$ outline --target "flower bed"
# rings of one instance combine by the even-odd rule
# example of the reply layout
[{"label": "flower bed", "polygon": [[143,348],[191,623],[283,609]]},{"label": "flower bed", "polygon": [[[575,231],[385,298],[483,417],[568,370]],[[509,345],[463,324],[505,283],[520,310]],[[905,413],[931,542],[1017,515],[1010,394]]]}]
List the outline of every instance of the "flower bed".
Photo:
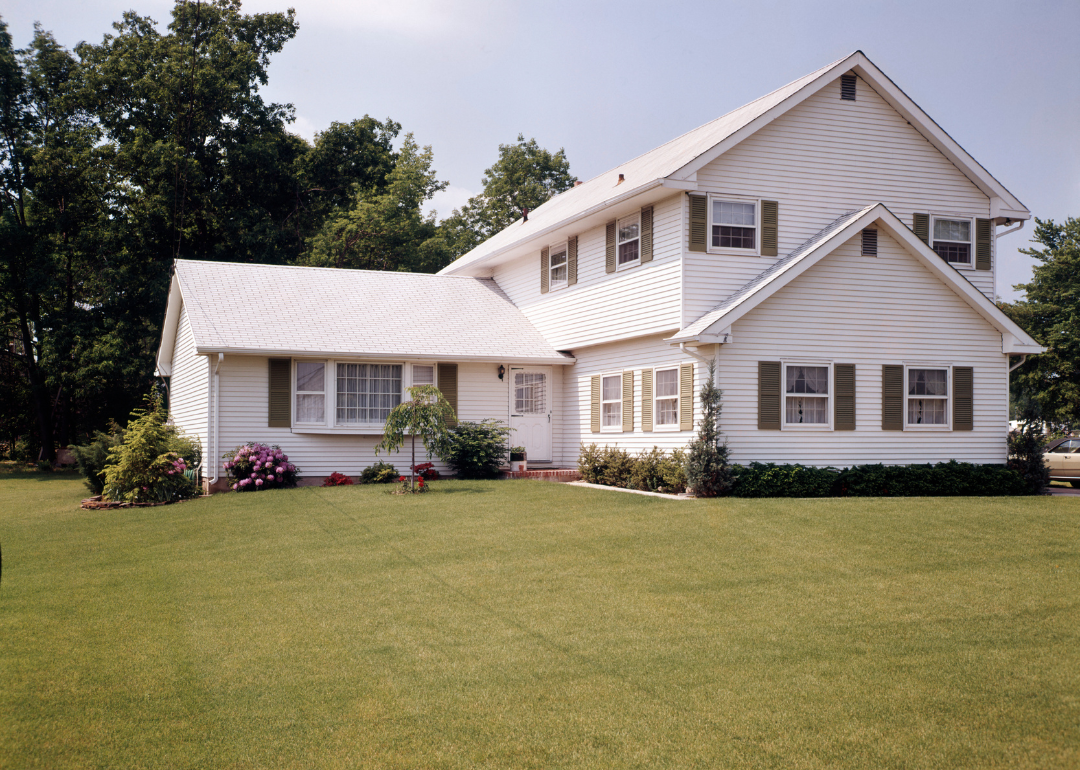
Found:
[{"label": "flower bed", "polygon": [[288,456],[282,452],[279,446],[269,446],[259,443],[250,443],[242,446],[224,455],[226,461],[224,465],[227,472],[231,490],[242,492],[295,487],[298,473],[297,467],[288,461]]}]

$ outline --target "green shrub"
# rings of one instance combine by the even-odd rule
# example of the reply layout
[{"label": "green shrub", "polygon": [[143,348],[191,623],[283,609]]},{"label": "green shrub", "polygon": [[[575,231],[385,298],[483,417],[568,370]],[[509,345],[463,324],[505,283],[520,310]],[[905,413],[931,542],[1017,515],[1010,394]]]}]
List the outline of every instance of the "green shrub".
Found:
[{"label": "green shrub", "polygon": [[1022,424],[1018,430],[1011,431],[1008,435],[1008,468],[1020,473],[1028,486],[1031,494],[1043,495],[1049,483],[1049,469],[1045,466],[1044,452],[1048,437],[1042,434],[1038,423],[1029,422]]},{"label": "green shrub", "polygon": [[1030,494],[1031,488],[1020,472],[1001,465],[980,465],[951,461],[946,463],[899,466],[872,465],[854,466],[840,473],[835,483],[835,494],[845,496],[882,496],[901,497],[924,496],[1010,496]]},{"label": "green shrub", "polygon": [[676,450],[669,456],[655,446],[650,450],[644,450],[636,456],[616,447],[599,447],[595,444],[582,444],[578,461],[578,470],[585,482],[648,491],[662,491],[670,493],[680,493],[686,489],[686,476],[685,472],[686,456],[684,450]]},{"label": "green shrub", "polygon": [[462,422],[450,429],[447,444],[440,456],[460,479],[489,479],[498,477],[499,471],[507,457],[507,438],[510,432],[504,424],[496,420],[489,419],[479,423],[471,422]]},{"label": "green shrub", "polygon": [[832,495],[833,486],[839,474],[835,468],[818,468],[803,466],[798,464],[788,465],[755,463],[745,466],[735,466],[734,471],[734,479],[731,491],[732,496],[753,498],[762,497],[823,497]]},{"label": "green shrub", "polygon": [[123,440],[123,431],[115,422],[111,422],[109,432],[99,431],[95,433],[92,440],[84,445],[71,445],[70,449],[75,459],[78,471],[84,478],[86,485],[94,495],[102,495],[105,482],[105,470],[110,450],[120,445]]},{"label": "green shrub", "polygon": [[360,484],[392,483],[397,481],[400,475],[397,471],[394,466],[384,462],[378,462],[362,470],[360,477]]},{"label": "green shrub", "polygon": [[196,496],[199,491],[187,472],[201,460],[201,452],[197,443],[179,434],[175,428],[166,424],[167,413],[158,394],[146,397],[146,408],[132,411],[132,418],[125,430],[123,442],[109,449],[103,493],[105,499],[132,502],[165,502]]}]

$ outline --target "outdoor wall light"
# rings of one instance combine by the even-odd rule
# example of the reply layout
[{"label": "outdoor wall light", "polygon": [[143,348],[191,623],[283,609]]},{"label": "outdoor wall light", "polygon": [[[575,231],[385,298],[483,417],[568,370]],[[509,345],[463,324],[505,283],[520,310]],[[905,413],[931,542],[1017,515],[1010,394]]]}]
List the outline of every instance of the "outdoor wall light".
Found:
[{"label": "outdoor wall light", "polygon": [[502,364],[498,368],[498,376],[500,380],[503,380],[505,372],[505,368]]}]

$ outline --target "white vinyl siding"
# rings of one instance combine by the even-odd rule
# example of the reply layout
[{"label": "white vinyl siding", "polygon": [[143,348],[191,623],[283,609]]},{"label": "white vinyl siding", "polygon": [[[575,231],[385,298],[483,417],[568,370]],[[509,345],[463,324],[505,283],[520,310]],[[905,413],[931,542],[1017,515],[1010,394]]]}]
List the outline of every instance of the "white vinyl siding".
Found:
[{"label": "white vinyl siding", "polygon": [[533,252],[494,268],[493,276],[500,287],[556,349],[565,350],[628,338],[655,334],[679,327],[681,322],[681,297],[682,205],[682,194],[676,194],[653,205],[653,261],[609,274],[605,272],[606,231],[603,224],[578,233],[577,282],[572,291],[541,293],[536,274],[536,260]]},{"label": "white vinyl siding", "polygon": [[[220,406],[221,424],[220,454],[250,440],[279,445],[300,469],[302,478],[318,481],[335,471],[355,476],[366,467],[380,460],[391,463],[400,471],[409,468],[409,450],[407,446],[398,453],[376,455],[374,449],[381,439],[379,433],[358,434],[345,431],[338,433],[294,433],[288,428],[267,428],[268,366],[267,357],[226,355],[220,368],[221,396]],[[508,383],[498,378],[496,363],[458,363],[458,418],[463,421],[477,421],[492,418],[508,423]],[[558,387],[562,380],[559,374],[560,367],[554,367],[553,387]],[[437,468],[443,473],[449,472],[438,458],[433,458]],[[560,424],[553,415],[553,428]]]},{"label": "white vinyl siding", "polygon": [[[701,190],[717,195],[775,200],[779,202],[778,256],[784,256],[845,212],[881,201],[909,227],[914,212],[989,218],[989,198],[898,114],[861,78],[856,102],[838,100],[839,85],[827,86],[699,170],[697,178]],[[686,252],[683,282],[685,290],[684,325],[699,317],[763,270],[762,257]],[[993,301],[996,257],[993,270],[964,272],[965,277]]]},{"label": "white vinyl siding", "polygon": [[[860,463],[919,463],[955,460],[982,463],[1003,463],[1006,458],[1007,408],[1007,362],[1001,351],[1001,334],[883,231],[879,231],[878,257],[872,261],[862,257],[859,233],[733,325],[733,342],[721,345],[718,371],[724,395],[721,428],[730,446],[732,462],[768,461],[842,467]],[[757,429],[758,391],[758,362],[791,360],[796,355],[805,362],[828,361],[855,364],[855,431],[793,430],[767,431]],[[938,429],[882,431],[882,364],[916,367],[973,366],[973,431]],[[951,419],[951,404],[946,407],[946,417]]]},{"label": "white vinyl siding", "polygon": [[207,356],[196,355],[195,343],[186,310],[182,306],[177,326],[171,374],[169,381],[170,414],[174,424],[187,435],[197,437],[203,449],[205,464],[209,457],[209,427],[208,423],[210,390],[211,364]]}]

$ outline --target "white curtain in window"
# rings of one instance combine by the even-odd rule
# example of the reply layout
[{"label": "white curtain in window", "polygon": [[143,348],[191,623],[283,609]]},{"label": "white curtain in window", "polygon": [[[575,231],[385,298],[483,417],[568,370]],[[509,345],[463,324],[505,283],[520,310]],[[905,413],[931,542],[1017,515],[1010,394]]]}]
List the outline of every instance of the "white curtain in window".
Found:
[{"label": "white curtain in window", "polygon": [[528,414],[545,414],[547,410],[546,403],[546,374],[541,372],[515,372],[514,376],[515,394],[515,414],[523,415]]},{"label": "white curtain in window", "polygon": [[434,385],[434,366],[428,365],[413,365],[412,370],[412,382],[413,386],[430,385]]},{"label": "white curtain in window", "polygon": [[934,240],[941,240],[966,242],[970,242],[970,222],[966,220],[935,219],[934,228]]},{"label": "white curtain in window", "polygon": [[909,379],[908,395],[947,396],[947,369],[908,369]]},{"label": "white curtain in window", "polygon": [[393,407],[400,403],[402,366],[389,364],[337,364],[337,423],[376,423],[385,421]]},{"label": "white curtain in window", "polygon": [[814,366],[800,366],[788,365],[786,369],[786,393],[813,394],[828,394],[828,367]]},{"label": "white curtain in window", "polygon": [[325,422],[324,398],[324,394],[297,394],[297,412],[296,421],[300,423],[314,423],[321,424]]}]

